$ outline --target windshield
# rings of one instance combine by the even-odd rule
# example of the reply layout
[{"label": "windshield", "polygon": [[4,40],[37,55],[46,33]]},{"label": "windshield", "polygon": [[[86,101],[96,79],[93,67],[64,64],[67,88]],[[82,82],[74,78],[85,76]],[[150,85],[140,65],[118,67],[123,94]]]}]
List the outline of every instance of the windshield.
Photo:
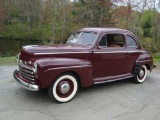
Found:
[{"label": "windshield", "polygon": [[97,33],[89,32],[76,32],[78,33],[73,33],[70,37],[67,42],[68,45],[70,43],[75,44],[79,44],[83,45],[92,46],[94,42],[96,39]]}]

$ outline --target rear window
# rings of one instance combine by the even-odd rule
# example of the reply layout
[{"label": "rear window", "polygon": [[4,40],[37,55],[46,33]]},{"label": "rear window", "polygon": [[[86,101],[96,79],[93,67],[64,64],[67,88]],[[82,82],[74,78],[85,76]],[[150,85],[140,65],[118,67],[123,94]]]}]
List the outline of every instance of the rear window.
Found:
[{"label": "rear window", "polygon": [[136,47],[137,45],[134,39],[130,36],[126,36],[126,39],[127,47]]}]

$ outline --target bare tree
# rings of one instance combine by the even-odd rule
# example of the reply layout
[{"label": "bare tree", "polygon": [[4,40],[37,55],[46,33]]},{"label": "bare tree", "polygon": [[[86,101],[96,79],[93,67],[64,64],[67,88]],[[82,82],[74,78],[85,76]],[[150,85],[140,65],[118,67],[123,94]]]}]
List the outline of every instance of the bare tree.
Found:
[{"label": "bare tree", "polygon": [[56,13],[58,9],[59,5],[59,1],[57,0],[49,0],[50,8],[51,18],[52,24],[51,22],[52,26],[52,37],[50,39],[52,44],[54,44],[55,40],[54,36],[55,38],[55,34],[56,22],[57,13]]},{"label": "bare tree", "polygon": [[[141,20],[141,18],[143,14],[145,9],[148,5],[147,2],[148,4],[148,0],[141,0],[140,3],[141,4],[138,4],[135,8],[138,12],[137,11],[138,17],[137,22],[136,20],[134,24],[132,21],[132,25],[133,25],[135,26],[130,27],[134,29],[131,30],[137,35],[139,35],[139,30],[138,32],[137,28],[140,28]],[[134,16],[133,15],[133,17],[134,17]],[[136,24],[137,25],[135,25],[135,24]]]},{"label": "bare tree", "polygon": [[152,43],[152,47],[151,48],[154,53],[154,47],[157,40],[158,29],[157,24],[157,20],[156,11],[157,13],[156,8],[156,3],[157,1],[156,0],[152,0],[153,4],[154,18],[154,30]]},{"label": "bare tree", "polygon": [[139,8],[139,4],[140,6],[143,0],[122,0],[121,3],[122,5],[126,6],[127,10],[126,8],[126,13],[125,22],[126,20],[125,24],[126,22],[125,27],[127,29],[129,29],[129,24],[131,20],[131,23],[134,23],[132,22],[133,18],[133,12],[134,14],[133,10],[137,8]]},{"label": "bare tree", "polygon": [[42,9],[41,10],[42,6],[42,1],[40,0],[18,0],[17,3],[21,8],[22,12],[21,10],[21,14],[20,16],[24,17],[26,19],[28,26],[29,31],[31,32],[33,28],[33,25],[35,18],[39,16],[39,19],[41,19],[37,21],[41,21],[39,23],[40,26],[42,19],[42,13],[41,15],[42,11],[41,13]]}]

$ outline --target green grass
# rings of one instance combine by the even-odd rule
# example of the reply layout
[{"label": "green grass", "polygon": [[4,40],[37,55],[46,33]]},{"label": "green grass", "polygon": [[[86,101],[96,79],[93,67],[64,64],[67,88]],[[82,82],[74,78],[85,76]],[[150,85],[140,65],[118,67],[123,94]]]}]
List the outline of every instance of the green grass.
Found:
[{"label": "green grass", "polygon": [[0,66],[5,65],[16,65],[17,61],[16,63],[16,57],[15,56],[13,57],[0,57]]},{"label": "green grass", "polygon": [[160,53],[156,53],[152,54],[152,56],[155,64],[156,63],[160,63]]}]

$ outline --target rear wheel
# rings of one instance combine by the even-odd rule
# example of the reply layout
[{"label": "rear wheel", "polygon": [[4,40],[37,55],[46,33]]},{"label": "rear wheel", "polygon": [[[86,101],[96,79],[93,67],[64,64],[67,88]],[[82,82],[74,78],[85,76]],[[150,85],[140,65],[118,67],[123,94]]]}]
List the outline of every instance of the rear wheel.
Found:
[{"label": "rear wheel", "polygon": [[147,74],[147,68],[144,64],[140,69],[138,75],[134,78],[134,82],[140,84],[138,83],[143,83],[145,81]]},{"label": "rear wheel", "polygon": [[77,79],[74,75],[70,74],[64,74],[62,75],[56,79],[53,83],[48,89],[48,93],[51,98],[52,99],[57,101],[61,103],[67,102],[71,100],[76,94],[78,89],[78,84]]}]

